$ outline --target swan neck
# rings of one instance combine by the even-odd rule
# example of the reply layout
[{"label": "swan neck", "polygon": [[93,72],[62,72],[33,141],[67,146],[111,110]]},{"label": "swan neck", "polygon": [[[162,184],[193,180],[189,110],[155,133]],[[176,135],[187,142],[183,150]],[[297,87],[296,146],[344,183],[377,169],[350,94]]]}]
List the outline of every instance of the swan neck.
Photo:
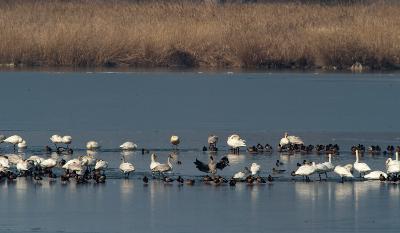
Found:
[{"label": "swan neck", "polygon": [[396,161],[398,161],[399,154],[400,153],[396,152]]},{"label": "swan neck", "polygon": [[357,149],[356,151],[356,163],[360,162],[359,161],[359,154]]},{"label": "swan neck", "polygon": [[331,157],[332,157],[330,153],[328,156],[328,160],[330,164],[331,162]]}]

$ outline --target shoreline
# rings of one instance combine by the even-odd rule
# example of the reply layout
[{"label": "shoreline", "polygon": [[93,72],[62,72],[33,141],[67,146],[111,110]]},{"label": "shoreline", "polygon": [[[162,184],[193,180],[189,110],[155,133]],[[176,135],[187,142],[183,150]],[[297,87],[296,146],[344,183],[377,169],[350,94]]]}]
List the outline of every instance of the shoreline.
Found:
[{"label": "shoreline", "polygon": [[76,67],[83,68],[100,67],[156,68],[221,69],[294,70],[355,71],[353,72],[396,70],[400,70],[400,47],[398,41],[400,34],[400,4],[383,1],[349,4],[338,4],[274,2],[245,4],[207,4],[203,2],[177,1],[167,2],[159,1],[141,2],[117,0],[112,2],[102,1],[24,1],[7,2],[0,4],[0,67]]}]

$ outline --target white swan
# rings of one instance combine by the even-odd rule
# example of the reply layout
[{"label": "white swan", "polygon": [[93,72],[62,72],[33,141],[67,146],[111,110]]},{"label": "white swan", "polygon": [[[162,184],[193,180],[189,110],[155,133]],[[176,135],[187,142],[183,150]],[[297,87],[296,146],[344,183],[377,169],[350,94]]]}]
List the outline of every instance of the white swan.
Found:
[{"label": "white swan", "polygon": [[57,144],[62,143],[63,139],[62,136],[61,136],[57,134],[54,134],[56,135],[52,135],[50,138],[50,141],[55,144]]},{"label": "white swan", "polygon": [[261,167],[260,165],[256,163],[252,163],[250,167],[251,174],[253,175],[257,175],[259,172]]},{"label": "white swan", "polygon": [[332,172],[334,169],[335,168],[331,161],[332,160],[332,156],[330,153],[328,156],[328,161],[323,163],[321,163],[316,165],[318,175],[321,181],[321,174],[325,174],[325,175],[327,179],[327,174],[328,172]]},{"label": "white swan", "polygon": [[170,139],[170,142],[174,147],[175,145],[175,149],[177,149],[179,144],[180,144],[180,140],[179,136],[175,135],[172,135]]},{"label": "white swan", "polygon": [[31,161],[33,162],[35,166],[40,166],[41,162],[44,161],[44,158],[43,158],[39,156],[33,155],[31,156],[26,160]]},{"label": "white swan", "polygon": [[128,141],[120,145],[120,149],[123,150],[133,150],[137,149],[137,144],[136,144],[132,142]]},{"label": "white swan", "polygon": [[80,155],[79,160],[83,167],[84,166],[94,166],[96,162],[95,157],[92,155],[83,155],[85,156],[81,156]]},{"label": "white swan", "polygon": [[167,161],[167,163],[165,164],[160,164],[156,166],[152,169],[152,172],[156,172],[163,173],[167,172],[172,171],[173,166],[172,168],[171,157],[172,159],[171,155],[169,155]]},{"label": "white swan", "polygon": [[95,166],[95,170],[106,170],[104,169],[108,168],[108,162],[105,161],[100,159],[101,160],[97,160]]},{"label": "white swan", "polygon": [[230,136],[229,136],[227,140],[228,147],[229,145],[235,152],[239,153],[239,148],[242,147],[246,147],[246,141],[239,136],[240,135],[234,134]]},{"label": "white swan", "polygon": [[33,165],[33,162],[32,161],[24,160],[20,160],[16,165],[17,170],[20,172],[25,172],[31,169]]},{"label": "white swan", "polygon": [[15,151],[16,147],[18,144],[23,142],[22,136],[21,138],[19,135],[14,135],[9,137],[5,139],[4,138],[4,142],[11,144],[13,144],[14,148]]},{"label": "white swan", "polygon": [[100,148],[100,146],[98,142],[94,141],[89,141],[88,143],[87,141],[86,148],[89,150],[96,150]]},{"label": "white swan", "polygon": [[134,171],[135,171],[135,169],[132,163],[127,162],[125,161],[125,157],[122,157],[122,162],[119,167],[120,171],[124,174],[126,178],[129,178],[129,174]]},{"label": "white swan", "polygon": [[250,171],[248,167],[245,167],[243,171],[240,171],[234,174],[233,179],[242,180],[246,178],[250,173]]},{"label": "white swan", "polygon": [[150,170],[153,171],[155,167],[158,167],[156,166],[160,165],[160,163],[156,161],[157,156],[153,153],[152,155],[151,153],[151,157]]},{"label": "white swan", "polygon": [[284,146],[290,144],[296,144],[301,145],[299,144],[304,144],[303,140],[300,137],[296,136],[289,136],[287,132],[285,132],[284,136],[280,141],[280,146]]},{"label": "white swan", "polygon": [[27,144],[25,140],[21,140],[23,141],[17,144],[17,146],[18,148],[23,149],[27,148]]},{"label": "white swan", "polygon": [[69,146],[72,142],[72,137],[68,135],[64,136],[63,136],[61,141],[63,141],[61,142],[67,145],[68,148],[68,144]]},{"label": "white swan", "polygon": [[22,156],[20,155],[14,154],[11,154],[7,155],[9,163],[12,165],[17,165],[17,163],[23,160]]},{"label": "white swan", "polygon": [[50,169],[56,166],[57,164],[57,160],[53,158],[49,158],[44,160],[40,163],[40,166],[44,169]]},{"label": "white swan", "polygon": [[364,176],[365,179],[372,180],[380,180],[382,176],[386,180],[388,176],[387,174],[381,171],[373,171]]},{"label": "white swan", "polygon": [[356,151],[356,160],[353,165],[354,165],[354,169],[359,172],[360,176],[360,177],[367,172],[371,171],[370,167],[365,163],[360,163],[359,160],[359,153],[357,149]]},{"label": "white swan", "polygon": [[342,180],[343,183],[344,181],[344,179],[347,178],[353,178],[352,170],[353,166],[354,165],[348,164],[344,166],[337,165],[334,169],[334,172],[340,176]]},{"label": "white swan", "polygon": [[301,166],[294,172],[292,172],[292,175],[295,176],[303,176],[307,181],[311,180],[309,178],[309,176],[315,173],[316,171],[315,161],[311,164],[313,165],[305,164]]},{"label": "white swan", "polygon": [[398,158],[398,152],[396,152],[396,158],[397,159],[393,160],[390,158],[389,157],[386,161],[386,165],[387,173],[390,174],[395,174],[400,173],[400,164]]},{"label": "white swan", "polygon": [[1,166],[5,168],[10,168],[9,162],[8,158],[4,157],[5,156],[0,156],[0,166]]},{"label": "white swan", "polygon": [[62,168],[67,170],[71,170],[70,167],[72,164],[77,163],[81,164],[81,161],[78,159],[70,159],[72,160],[68,160],[62,167]]}]

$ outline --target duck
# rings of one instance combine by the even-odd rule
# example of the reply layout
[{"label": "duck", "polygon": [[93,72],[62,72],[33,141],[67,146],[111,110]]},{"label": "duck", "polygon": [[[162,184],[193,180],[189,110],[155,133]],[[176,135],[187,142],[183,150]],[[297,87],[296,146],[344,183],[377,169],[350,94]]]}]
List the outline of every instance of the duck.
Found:
[{"label": "duck", "polygon": [[343,183],[346,177],[347,178],[353,178],[352,170],[353,166],[352,164],[348,164],[344,166],[337,165],[334,169],[334,172],[340,176],[341,178],[341,182]]},{"label": "duck", "polygon": [[190,186],[195,184],[195,180],[193,179],[186,179],[185,182],[186,185],[190,185]]},{"label": "duck", "polygon": [[269,182],[273,182],[274,180],[272,176],[270,174],[267,178],[267,179]]},{"label": "duck", "polygon": [[226,156],[222,157],[220,161],[217,163],[216,164],[213,156],[210,156],[209,158],[209,162],[210,163],[206,164],[200,161],[196,158],[196,159],[194,163],[195,164],[197,169],[200,171],[207,173],[215,174],[217,173],[217,169],[222,170],[227,166],[229,166],[229,161],[227,157]]},{"label": "duck", "polygon": [[244,167],[244,170],[242,171],[240,171],[234,174],[234,176],[232,178],[236,180],[240,180],[241,181],[250,174],[250,171],[248,167]]},{"label": "duck", "polygon": [[360,177],[367,172],[371,171],[370,167],[365,163],[360,163],[359,160],[359,153],[357,149],[356,151],[356,160],[353,165],[355,170],[359,172]]},{"label": "duck", "polygon": [[5,138],[3,142],[11,144],[14,146],[14,152],[16,149],[16,147],[18,144],[23,142],[23,138],[18,135],[12,135],[12,136]]},{"label": "duck", "polygon": [[127,141],[120,145],[120,149],[122,150],[133,151],[131,150],[136,150],[137,148],[137,144],[133,143],[134,142]]},{"label": "duck", "polygon": [[314,162],[310,165],[307,163],[301,166],[295,171],[293,171],[291,175],[294,176],[303,176],[303,179],[304,177],[306,181],[310,181],[310,180],[309,176],[315,173],[316,171],[315,162]]},{"label": "duck", "polygon": [[228,147],[229,145],[233,151],[233,152],[238,153],[239,153],[240,147],[246,147],[246,141],[243,139],[237,134],[232,134],[234,135],[229,136],[227,140]]},{"label": "duck", "polygon": [[96,150],[100,148],[100,146],[98,142],[94,141],[89,141],[88,143],[87,141],[86,148],[89,150]]},{"label": "duck", "polygon": [[170,139],[170,142],[173,146],[176,151],[178,148],[179,143],[180,145],[180,140],[179,136],[175,135],[172,135]]},{"label": "duck", "polygon": [[281,169],[279,169],[274,167],[273,169],[272,167],[272,172],[274,173],[278,173],[279,174],[283,173],[287,170]]},{"label": "duck", "polygon": [[370,180],[381,180],[383,175],[385,181],[388,177],[389,176],[385,173],[381,171],[373,171],[364,176],[365,179]]},{"label": "duck", "polygon": [[179,184],[183,184],[185,180],[180,176],[178,176],[176,180]]},{"label": "duck", "polygon": [[142,179],[142,181],[145,183],[143,184],[147,184],[149,181],[149,180],[147,176],[144,176]]},{"label": "duck", "polygon": [[162,164],[161,163],[156,166],[152,169],[150,170],[153,172],[163,173],[172,171],[173,168],[172,165],[171,161],[172,157],[171,155],[168,155],[167,162],[168,163]]},{"label": "duck", "polygon": [[251,174],[254,176],[258,174],[260,171],[261,166],[260,165],[256,163],[252,163],[250,167]]},{"label": "duck", "polygon": [[232,179],[229,180],[229,186],[236,186],[236,180],[232,178]]},{"label": "duck", "polygon": [[278,167],[282,165],[284,165],[284,163],[279,160],[277,160],[275,164],[276,166],[277,167]]},{"label": "duck", "polygon": [[135,168],[133,164],[125,161],[125,157],[123,155],[121,159],[122,161],[122,162],[119,167],[120,171],[124,174],[125,178],[129,178],[130,173],[136,170],[135,169]]}]

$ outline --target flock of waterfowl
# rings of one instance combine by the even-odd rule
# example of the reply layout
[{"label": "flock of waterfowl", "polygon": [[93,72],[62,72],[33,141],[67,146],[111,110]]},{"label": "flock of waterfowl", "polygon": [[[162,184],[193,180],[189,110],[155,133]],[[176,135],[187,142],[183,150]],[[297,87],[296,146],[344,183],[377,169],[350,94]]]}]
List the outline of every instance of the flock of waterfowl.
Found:
[{"label": "flock of waterfowl", "polygon": [[[398,157],[400,147],[388,146],[383,153],[389,155],[385,163],[386,171],[372,170],[367,164],[360,161],[360,156],[366,152],[373,154],[381,154],[381,149],[379,145],[371,145],[367,149],[362,145],[351,146],[351,150],[355,156],[354,164],[334,165],[332,161],[332,156],[340,154],[340,149],[338,145],[310,145],[306,146],[301,138],[296,136],[290,136],[286,133],[277,146],[277,150],[282,153],[292,154],[297,153],[324,153],[328,155],[328,160],[320,163],[305,160],[301,163],[297,163],[296,169],[290,173],[294,177],[299,176],[308,182],[311,175],[318,175],[320,182],[323,174],[328,179],[328,173],[335,173],[340,177],[342,182],[353,179],[355,170],[359,175],[360,179],[397,182],[399,180],[400,164]],[[69,160],[53,158],[46,158],[35,155],[25,158],[17,154],[0,155],[0,179],[14,180],[18,177],[30,177],[34,180],[39,181],[46,177],[54,181],[58,176],[63,183],[73,180],[79,183],[86,183],[92,180],[97,183],[104,183],[107,178],[106,173],[108,162],[101,159],[97,159],[91,154],[83,155]],[[261,164],[253,163],[228,178],[217,175],[218,171],[229,166],[229,159],[225,156],[216,161],[218,137],[211,134],[208,138],[208,146],[203,146],[203,151],[209,152],[209,162],[204,162],[196,159],[193,164],[198,170],[207,174],[200,181],[219,185],[225,183],[233,186],[238,182],[245,182],[250,184],[271,182],[275,180],[273,176],[261,177],[260,172],[262,168]],[[181,184],[195,184],[195,179],[185,179],[181,176],[175,177],[169,176],[174,168],[174,163],[182,163],[174,157],[175,153],[169,155],[165,163],[159,162],[156,154],[152,153],[150,157],[149,171],[152,178],[156,178],[168,183],[176,181]],[[236,133],[228,137],[227,142],[231,153],[238,154],[241,148],[246,148],[249,153],[270,153],[274,150],[269,144],[264,145],[258,144],[247,148],[246,141]],[[55,147],[45,146],[45,151],[71,155],[75,152],[70,146],[72,142],[72,136],[51,135],[50,140]],[[12,145],[14,149],[18,148],[23,149],[27,147],[27,143],[20,135],[14,135],[7,137],[0,135],[0,143],[6,143]],[[123,155],[118,169],[127,179],[135,170],[134,164],[126,161]],[[138,146],[134,143],[129,141],[120,145],[120,149],[124,151],[138,150]],[[100,150],[100,144],[95,141],[90,141],[85,144],[88,151]],[[178,136],[174,135],[169,139],[174,151],[178,151],[180,140]],[[278,159],[271,173],[285,173],[286,169],[281,169],[284,164]],[[144,183],[149,183],[149,178],[144,174],[142,178]],[[141,154],[150,153],[144,147]],[[62,169],[57,175],[52,169]],[[395,159],[390,158],[395,153]]]}]

